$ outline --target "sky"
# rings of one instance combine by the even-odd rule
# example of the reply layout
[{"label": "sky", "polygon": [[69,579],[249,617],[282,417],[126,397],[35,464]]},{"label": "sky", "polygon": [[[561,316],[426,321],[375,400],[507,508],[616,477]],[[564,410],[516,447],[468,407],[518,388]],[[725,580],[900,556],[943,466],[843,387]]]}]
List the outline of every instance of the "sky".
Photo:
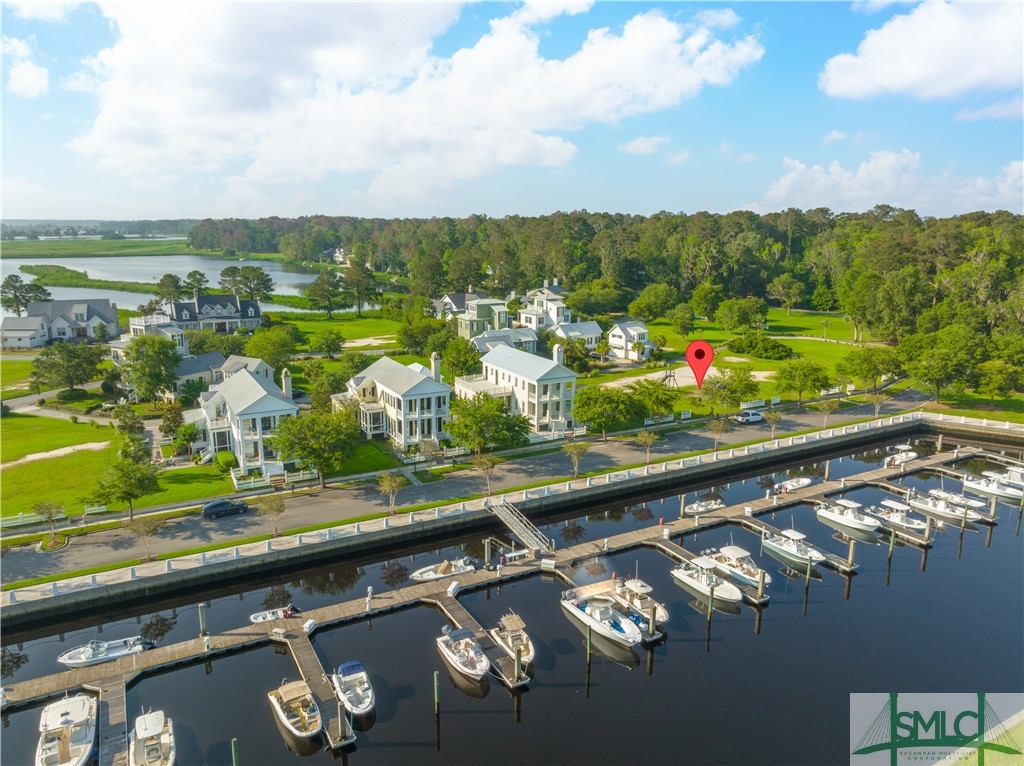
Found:
[{"label": "sky", "polygon": [[831,208],[856,213],[884,203],[936,217],[998,208],[1024,214],[1024,2],[1007,2],[656,2],[418,3],[296,2],[4,2],[2,8],[2,164],[0,215],[5,219],[129,219],[335,215],[393,217],[542,215],[563,209],[634,213]]}]

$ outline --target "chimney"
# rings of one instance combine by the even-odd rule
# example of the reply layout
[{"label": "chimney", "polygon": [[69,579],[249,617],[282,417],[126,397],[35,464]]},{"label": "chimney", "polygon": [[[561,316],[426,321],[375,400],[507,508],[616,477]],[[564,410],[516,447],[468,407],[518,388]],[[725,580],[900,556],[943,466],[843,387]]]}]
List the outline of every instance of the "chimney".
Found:
[{"label": "chimney", "polygon": [[553,281],[553,286],[558,287],[560,284],[560,278],[554,278]]},{"label": "chimney", "polygon": [[198,288],[194,288],[193,291],[193,298],[196,305],[196,310],[198,310],[198,304],[199,292]]},{"label": "chimney", "polygon": [[549,280],[547,279],[546,278],[543,282],[543,286],[544,288],[548,288],[549,286]]},{"label": "chimney", "polygon": [[467,289],[467,293],[470,294],[474,293],[473,292],[473,285],[471,284],[469,284]]},{"label": "chimney", "polygon": [[291,373],[286,366],[282,371],[281,376],[281,388],[284,396],[290,399],[292,396],[292,384]]},{"label": "chimney", "polygon": [[235,297],[237,298],[239,294],[239,288],[236,286],[232,288],[232,292]]},{"label": "chimney", "polygon": [[563,364],[563,349],[561,344],[556,344],[552,350],[552,357],[553,361],[557,364]]},{"label": "chimney", "polygon": [[430,360],[431,376],[434,381],[439,383],[442,382],[441,369],[441,361],[437,352],[432,352],[430,356]]}]

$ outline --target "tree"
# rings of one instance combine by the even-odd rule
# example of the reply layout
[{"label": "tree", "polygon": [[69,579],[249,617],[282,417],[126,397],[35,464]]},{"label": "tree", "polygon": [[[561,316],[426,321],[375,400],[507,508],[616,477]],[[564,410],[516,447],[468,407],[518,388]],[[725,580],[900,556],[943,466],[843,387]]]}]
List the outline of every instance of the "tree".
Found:
[{"label": "tree", "polygon": [[839,408],[840,404],[839,399],[827,399],[819,403],[818,408],[823,416],[822,429],[827,428],[827,422],[832,412]]},{"label": "tree", "polygon": [[205,273],[199,270],[193,270],[188,273],[182,286],[186,291],[193,292],[197,292],[202,295],[208,286],[209,281]]},{"label": "tree", "polygon": [[818,391],[827,387],[829,383],[828,375],[821,365],[807,358],[800,358],[784,362],[776,373],[775,385],[778,390],[785,393],[796,393],[798,397],[798,407],[802,407],[802,394]]},{"label": "tree", "polygon": [[636,299],[629,304],[628,310],[631,315],[643,321],[649,321],[667,314],[678,302],[679,297],[677,291],[669,285],[661,283],[655,283],[647,286],[642,290]]},{"label": "tree", "polygon": [[108,505],[115,502],[127,502],[130,520],[134,520],[133,503],[143,496],[161,491],[157,475],[156,467],[148,464],[139,464],[123,459],[117,459],[106,471],[99,481],[92,500]]},{"label": "tree", "polygon": [[762,413],[771,430],[771,439],[775,439],[776,437],[778,426],[783,418],[783,413],[778,410],[769,410]]},{"label": "tree", "polygon": [[881,377],[886,374],[895,375],[901,372],[899,360],[895,352],[891,349],[871,346],[856,349],[844,357],[836,366],[837,373],[848,376],[854,380],[875,391]]},{"label": "tree", "polygon": [[161,434],[165,437],[169,438],[173,438],[184,422],[181,404],[176,401],[172,401],[164,404],[163,409],[163,414],[160,427]]},{"label": "tree", "polygon": [[492,494],[491,477],[498,463],[497,459],[493,455],[487,454],[477,454],[472,457],[470,461],[471,465],[485,476],[488,496]]},{"label": "tree", "polygon": [[63,506],[49,502],[38,502],[31,506],[31,512],[36,514],[41,517],[48,527],[50,534],[50,546],[56,545],[56,530],[57,524],[64,516],[64,510]]},{"label": "tree", "polygon": [[162,304],[174,304],[182,294],[184,290],[181,280],[177,275],[170,273],[165,273],[156,284],[154,292]]},{"label": "tree", "polygon": [[109,340],[109,330],[107,325],[105,322],[101,322],[94,327],[93,336],[96,340],[102,343]]},{"label": "tree", "polygon": [[974,331],[964,325],[952,324],[932,334],[910,336],[905,339],[900,348],[903,365],[912,377],[920,384],[934,391],[936,402],[940,400],[942,390],[952,385],[962,386],[970,384],[981,363],[985,361],[988,351],[983,337],[979,337]]},{"label": "tree", "polygon": [[450,340],[445,346],[441,356],[444,363],[453,377],[465,375],[475,371],[480,363],[481,354],[471,342],[461,337]]},{"label": "tree", "polygon": [[294,460],[318,470],[320,487],[326,487],[326,475],[338,471],[353,454],[362,437],[357,418],[347,410],[327,413],[309,413],[298,417],[288,418],[280,422],[275,435],[268,442],[284,461]]},{"label": "tree", "polygon": [[334,354],[341,352],[346,341],[343,335],[337,330],[329,328],[315,334],[309,344],[310,350],[316,352],[326,354],[328,359],[333,359]]},{"label": "tree", "polygon": [[587,424],[589,428],[599,430],[602,434],[602,439],[606,441],[608,431],[626,426],[629,422],[643,415],[643,406],[634,395],[625,389],[594,386],[587,386],[578,391],[574,402],[573,415],[576,420]]},{"label": "tree", "polygon": [[245,348],[246,355],[262,359],[275,370],[281,370],[294,355],[296,348],[295,340],[291,332],[287,327],[279,325],[274,327],[258,329],[247,342]]},{"label": "tree", "polygon": [[562,449],[569,457],[572,462],[573,468],[573,479],[579,478],[579,471],[580,461],[591,448],[590,444],[583,442],[571,442],[563,446]]},{"label": "tree", "polygon": [[343,305],[343,295],[344,285],[340,275],[331,268],[324,268],[305,291],[313,307],[325,311],[328,320],[332,319],[333,311]]},{"label": "tree", "polygon": [[142,434],[134,434],[126,434],[122,439],[118,452],[119,457],[130,462],[138,464],[148,464],[152,459],[152,450],[148,439]]},{"label": "tree", "polygon": [[645,344],[641,341],[638,340],[631,344],[630,349],[634,354],[638,362],[639,362],[645,350]]},{"label": "tree", "polygon": [[104,356],[104,349],[99,346],[76,343],[57,343],[42,348],[33,361],[32,381],[41,390],[56,388],[72,389],[87,382],[97,375],[98,367]]},{"label": "tree", "polygon": [[152,539],[158,534],[164,523],[164,519],[151,515],[146,515],[130,521],[128,528],[143,544],[146,555],[146,560],[152,560]]},{"label": "tree", "polygon": [[793,307],[802,299],[804,292],[804,285],[789,273],[785,273],[775,278],[768,286],[767,293],[769,297],[780,302],[781,306],[787,309],[787,314],[791,316]]},{"label": "tree", "polygon": [[50,301],[52,296],[43,286],[32,283],[25,283],[21,276],[13,273],[4,278],[0,286],[0,307],[13,312],[20,318],[22,310],[26,309],[30,303]]},{"label": "tree", "polygon": [[650,431],[641,431],[634,436],[634,440],[641,448],[645,449],[646,455],[646,463],[650,465],[650,456],[651,450],[654,444],[662,439],[657,433]]},{"label": "tree", "polygon": [[272,522],[275,537],[279,536],[279,522],[280,518],[286,509],[284,500],[280,495],[272,494],[262,496],[255,501],[256,510],[258,514],[267,518]]},{"label": "tree", "polygon": [[695,324],[694,312],[692,306],[688,303],[684,302],[678,304],[668,313],[667,318],[673,330],[680,335],[684,337],[693,332]]},{"label": "tree", "polygon": [[559,343],[562,347],[563,355],[562,362],[564,366],[578,374],[582,374],[586,372],[590,369],[590,353],[586,346],[585,341],[581,338],[573,338],[571,339],[561,339]]},{"label": "tree", "polygon": [[648,417],[660,417],[672,413],[678,396],[678,392],[665,383],[651,378],[645,378],[632,382],[627,386],[627,390],[641,403]]},{"label": "tree", "polygon": [[595,351],[598,355],[601,362],[605,362],[608,355],[610,354],[611,348],[609,341],[604,337],[602,337],[595,346]]},{"label": "tree", "polygon": [[273,292],[275,284],[272,278],[262,267],[249,265],[240,268],[237,279],[237,286],[240,292],[250,300],[265,299]]},{"label": "tree", "polygon": [[716,375],[705,379],[696,397],[701,403],[709,408],[709,414],[713,416],[718,409],[727,410],[730,404],[730,394],[725,376]]},{"label": "tree", "polygon": [[345,274],[345,286],[354,293],[357,317],[361,317],[361,308],[369,293],[376,291],[376,279],[361,258],[352,257]]},{"label": "tree", "polygon": [[695,288],[692,294],[690,302],[694,310],[699,314],[709,320],[714,316],[716,311],[724,296],[723,290],[721,285],[713,282],[703,282]]},{"label": "tree", "polygon": [[708,423],[707,426],[714,436],[714,451],[717,452],[718,447],[721,437],[729,429],[730,425],[728,420],[723,418],[713,420]]},{"label": "tree", "polygon": [[143,304],[138,305],[137,308],[138,313],[143,316],[152,316],[163,310],[163,302],[158,298],[154,298]]},{"label": "tree", "polygon": [[228,266],[220,272],[219,279],[219,287],[230,292],[241,286],[240,268],[237,266]]},{"label": "tree", "polygon": [[479,393],[472,398],[456,397],[452,399],[450,405],[452,416],[448,429],[452,441],[469,449],[479,456],[488,444],[500,449],[522,446],[529,443],[528,437],[530,430],[529,422],[524,416],[511,413],[503,400]]},{"label": "tree", "polygon": [[393,515],[395,511],[397,493],[407,484],[407,480],[401,474],[395,473],[383,473],[378,476],[378,488],[381,494],[388,498],[389,506],[389,514]]},{"label": "tree", "polygon": [[716,322],[726,329],[736,331],[748,328],[756,328],[764,325],[767,315],[767,308],[763,300],[759,298],[740,298],[723,300],[716,310],[714,316]]},{"label": "tree", "polygon": [[194,402],[199,398],[200,394],[206,391],[209,386],[207,382],[200,378],[189,378],[179,385],[177,393],[179,398],[190,403]]},{"label": "tree", "polygon": [[1006,397],[1021,384],[1022,376],[1022,370],[1018,367],[1003,360],[993,359],[980,364],[977,369],[980,377],[980,381],[976,389],[981,394],[990,396],[990,404],[994,404],[994,399]]},{"label": "tree", "polygon": [[611,277],[604,277],[578,285],[566,299],[566,303],[575,313],[590,316],[606,314],[616,311],[621,311],[624,306],[622,291]]},{"label": "tree", "polygon": [[201,433],[197,423],[184,423],[178,430],[174,438],[173,446],[176,452],[187,451],[190,459],[192,455],[192,444],[199,440]]},{"label": "tree", "polygon": [[868,394],[865,398],[874,406],[874,417],[878,419],[882,405],[882,404],[890,398],[889,394],[882,392]]},{"label": "tree", "polygon": [[725,401],[731,406],[738,406],[742,402],[755,398],[759,392],[760,388],[758,382],[754,379],[751,365],[741,365],[726,371],[723,377],[725,389]]},{"label": "tree", "polygon": [[122,404],[115,407],[111,412],[112,417],[116,420],[115,427],[119,434],[127,435],[136,435],[141,436],[145,431],[145,425],[141,417],[130,404]]},{"label": "tree", "polygon": [[243,355],[247,337],[237,333],[218,333],[211,330],[185,330],[185,336],[188,341],[190,352],[195,355],[211,352],[219,352],[225,356],[238,355]]},{"label": "tree", "polygon": [[156,336],[138,336],[131,339],[125,350],[125,378],[133,388],[139,401],[152,401],[162,392],[172,390],[177,381],[176,370],[182,358],[174,341]]}]

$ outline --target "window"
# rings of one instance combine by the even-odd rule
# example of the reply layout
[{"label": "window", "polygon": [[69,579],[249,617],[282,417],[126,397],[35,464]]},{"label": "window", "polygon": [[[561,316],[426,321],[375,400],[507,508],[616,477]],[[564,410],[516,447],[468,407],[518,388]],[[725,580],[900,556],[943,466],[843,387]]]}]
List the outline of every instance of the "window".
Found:
[{"label": "window", "polygon": [[248,313],[249,316],[252,317],[254,316],[254,310],[253,308],[249,308]]},{"label": "window", "polygon": [[64,328],[58,328],[57,331],[57,336],[60,337],[64,337],[66,336],[66,332]]},{"label": "window", "polygon": [[436,406],[439,410],[440,409],[444,407],[444,397],[440,396],[436,396]]},{"label": "window", "polygon": [[263,416],[260,423],[262,431],[269,431],[273,430],[273,417],[269,416]]},{"label": "window", "polygon": [[439,433],[443,430],[443,421],[441,417],[440,416],[436,418],[436,428]]},{"label": "window", "polygon": [[536,384],[530,382],[529,387],[529,394],[531,397],[536,395]]},{"label": "window", "polygon": [[548,416],[548,403],[542,403],[541,408],[541,417],[546,419]]},{"label": "window", "polygon": [[186,310],[182,312],[182,318],[186,320],[190,319],[189,312]]},{"label": "window", "polygon": [[542,384],[541,393],[542,397],[547,397],[549,392],[549,388],[548,384]]},{"label": "window", "polygon": [[82,322],[86,321],[86,317],[84,313],[80,313],[76,312],[74,316],[75,321]]}]

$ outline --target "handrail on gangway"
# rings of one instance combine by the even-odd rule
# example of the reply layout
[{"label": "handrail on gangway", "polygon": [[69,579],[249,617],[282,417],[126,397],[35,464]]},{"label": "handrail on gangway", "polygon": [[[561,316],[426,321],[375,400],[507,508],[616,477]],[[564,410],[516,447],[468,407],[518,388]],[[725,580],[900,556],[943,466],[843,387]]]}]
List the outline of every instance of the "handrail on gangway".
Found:
[{"label": "handrail on gangway", "polygon": [[513,535],[519,538],[522,543],[528,548],[545,552],[552,552],[554,548],[554,542],[546,536],[534,525],[510,502],[505,502],[489,505],[488,510],[502,521]]}]

